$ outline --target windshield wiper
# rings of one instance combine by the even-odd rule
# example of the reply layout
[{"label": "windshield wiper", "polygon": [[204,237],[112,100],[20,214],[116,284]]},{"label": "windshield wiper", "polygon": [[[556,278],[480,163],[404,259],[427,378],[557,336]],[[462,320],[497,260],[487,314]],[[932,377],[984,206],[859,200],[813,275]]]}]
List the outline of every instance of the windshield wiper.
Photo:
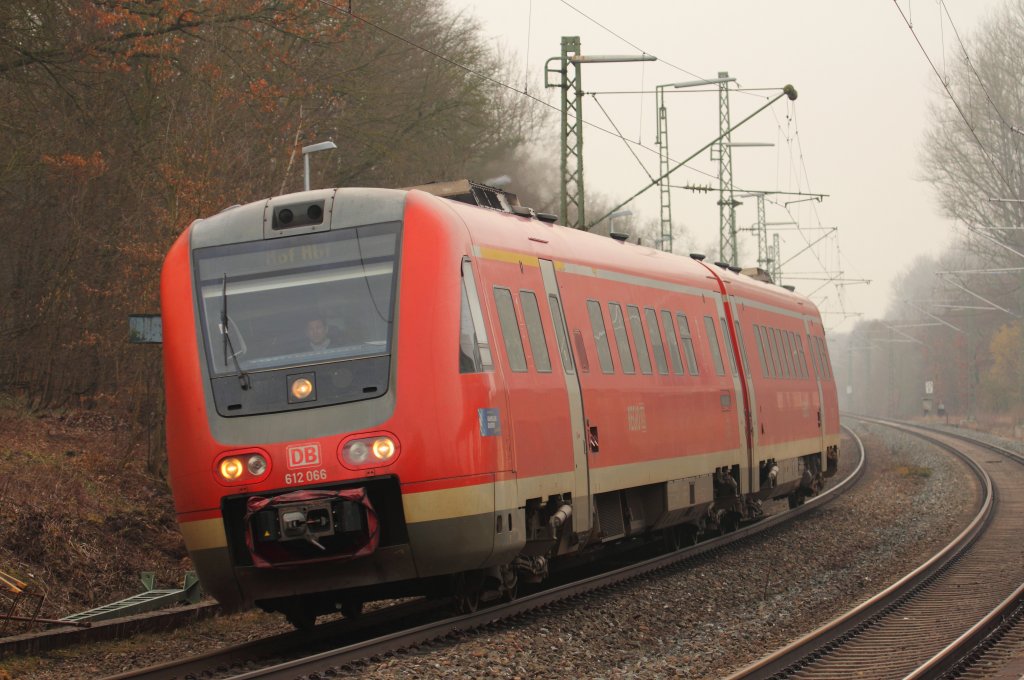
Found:
[{"label": "windshield wiper", "polygon": [[224,272],[222,286],[222,300],[221,327],[223,338],[223,347],[224,359],[223,363],[227,366],[227,362],[229,355],[233,362],[242,390],[250,390],[251,384],[248,374],[241,367],[235,352],[230,338],[229,319],[227,309],[227,295],[226,291],[227,283],[227,274]]}]

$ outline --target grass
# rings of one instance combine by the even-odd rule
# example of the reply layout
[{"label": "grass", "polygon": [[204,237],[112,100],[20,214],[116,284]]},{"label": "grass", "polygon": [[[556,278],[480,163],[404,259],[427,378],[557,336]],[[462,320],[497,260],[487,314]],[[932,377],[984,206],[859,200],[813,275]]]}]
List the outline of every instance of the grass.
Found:
[{"label": "grass", "polygon": [[907,465],[896,467],[896,473],[902,477],[926,479],[932,475],[932,469],[927,467]]}]

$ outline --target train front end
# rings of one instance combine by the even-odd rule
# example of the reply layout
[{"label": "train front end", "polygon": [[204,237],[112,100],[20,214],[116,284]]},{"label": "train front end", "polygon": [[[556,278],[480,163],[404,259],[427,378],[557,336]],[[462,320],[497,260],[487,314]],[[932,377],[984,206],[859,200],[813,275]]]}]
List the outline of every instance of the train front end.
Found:
[{"label": "train front end", "polygon": [[204,588],[230,610],[256,604],[287,613],[321,613],[308,601],[309,593],[348,592],[415,579],[417,572],[410,546],[399,481],[403,468],[403,442],[395,431],[396,393],[397,296],[406,191],[338,189],[303,192],[237,207],[192,224],[168,254],[161,279],[170,481],[183,536]]}]

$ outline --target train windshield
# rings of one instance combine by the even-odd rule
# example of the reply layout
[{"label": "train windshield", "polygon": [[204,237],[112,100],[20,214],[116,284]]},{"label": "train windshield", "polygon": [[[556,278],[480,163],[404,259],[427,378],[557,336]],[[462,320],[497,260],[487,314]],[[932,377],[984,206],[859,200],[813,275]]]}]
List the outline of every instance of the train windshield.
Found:
[{"label": "train windshield", "polygon": [[208,361],[214,376],[254,372],[287,366],[349,360],[389,354],[392,334],[395,272],[401,225],[396,222],[334,230],[308,235],[204,248],[195,251],[195,268]]}]

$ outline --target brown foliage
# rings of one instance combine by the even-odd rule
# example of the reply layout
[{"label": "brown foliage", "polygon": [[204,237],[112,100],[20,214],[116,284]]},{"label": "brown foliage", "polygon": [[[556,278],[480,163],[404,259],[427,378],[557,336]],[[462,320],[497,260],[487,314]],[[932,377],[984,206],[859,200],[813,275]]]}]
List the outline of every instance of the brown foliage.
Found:
[{"label": "brown foliage", "polygon": [[[436,3],[374,0],[356,3],[356,14],[449,59],[437,59],[333,7],[311,0],[12,0],[0,4],[0,142],[7,151],[0,165],[0,190],[5,208],[0,218],[4,243],[0,253],[0,390],[25,394],[33,405],[106,405],[131,411],[130,427],[151,433],[158,429],[162,405],[159,354],[151,348],[127,346],[126,315],[157,310],[160,265],[167,248],[190,221],[231,205],[302,188],[301,163],[296,162],[298,146],[332,137],[340,148],[315,160],[314,185],[400,186],[470,175],[516,156],[533,126],[535,113],[519,98],[452,63],[501,79],[502,63],[480,38],[476,25]],[[150,443],[150,468],[159,468],[159,436]]]}]

